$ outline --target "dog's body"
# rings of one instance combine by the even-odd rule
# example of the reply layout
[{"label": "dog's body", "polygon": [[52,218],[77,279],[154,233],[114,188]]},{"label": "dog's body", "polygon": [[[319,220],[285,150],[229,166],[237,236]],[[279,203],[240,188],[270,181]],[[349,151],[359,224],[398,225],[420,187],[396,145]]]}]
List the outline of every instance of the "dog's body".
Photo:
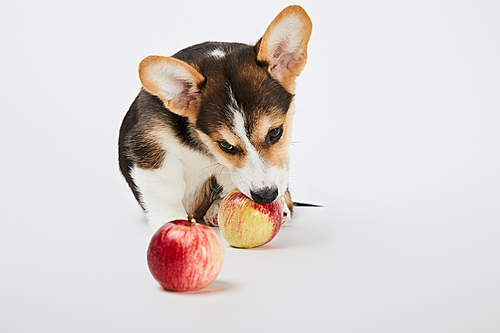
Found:
[{"label": "dog's body", "polygon": [[138,201],[147,213],[149,224],[154,229],[171,220],[185,217],[190,214],[212,226],[217,225],[217,214],[219,203],[225,194],[235,187],[258,203],[268,203],[278,199],[283,200],[286,220],[291,217],[292,203],[288,190],[289,151],[294,102],[295,79],[304,67],[307,59],[307,45],[312,27],[310,19],[300,6],[290,6],[281,12],[270,25],[261,40],[254,46],[244,44],[208,42],[188,47],[171,57],[149,56],[140,63],[139,73],[143,87],[123,120],[119,138],[119,157],[120,169]]}]

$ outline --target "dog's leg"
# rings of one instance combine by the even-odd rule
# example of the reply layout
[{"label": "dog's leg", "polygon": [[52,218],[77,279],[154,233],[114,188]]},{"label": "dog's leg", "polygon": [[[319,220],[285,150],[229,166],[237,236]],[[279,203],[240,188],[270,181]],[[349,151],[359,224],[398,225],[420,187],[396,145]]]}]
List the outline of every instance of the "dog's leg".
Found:
[{"label": "dog's leg", "polygon": [[159,168],[146,170],[137,167],[132,170],[131,174],[139,190],[141,201],[146,211],[149,225],[155,231],[164,224],[175,219],[185,219],[187,214],[183,205],[182,200],[185,192],[186,186],[183,176],[183,169],[182,162],[177,158],[173,156],[167,156],[164,161],[163,165]]},{"label": "dog's leg", "polygon": [[291,200],[291,196],[288,189],[287,189],[284,195],[280,198],[283,204],[283,219],[282,224],[283,224],[290,221],[293,213],[293,201]]},{"label": "dog's leg", "polygon": [[208,225],[213,227],[218,226],[218,214],[220,205],[225,195],[235,187],[231,179],[229,172],[224,168],[218,170],[218,171],[215,175],[220,188],[220,193],[217,194],[218,198],[214,200],[203,218],[204,222]]},{"label": "dog's leg", "polygon": [[215,200],[207,211],[204,217],[203,218],[204,222],[209,226],[214,227],[218,226],[218,213],[220,205],[222,201],[222,198]]},{"label": "dog's leg", "polygon": [[[218,214],[220,206],[222,200],[230,191],[236,187],[232,181],[230,173],[225,167],[220,168],[215,170],[218,170],[213,174],[216,179],[218,185],[215,192],[210,194],[210,200],[213,200],[210,206],[206,212],[203,218],[204,222],[208,225],[213,227],[218,226]],[[217,197],[213,197],[214,194]]]}]

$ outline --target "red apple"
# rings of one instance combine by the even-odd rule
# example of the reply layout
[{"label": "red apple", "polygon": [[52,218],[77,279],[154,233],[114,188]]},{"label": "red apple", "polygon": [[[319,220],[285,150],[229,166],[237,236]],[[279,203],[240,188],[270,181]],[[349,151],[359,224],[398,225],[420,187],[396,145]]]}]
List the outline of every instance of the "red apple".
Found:
[{"label": "red apple", "polygon": [[280,200],[275,200],[274,202],[266,204],[260,204],[255,202],[246,196],[237,189],[234,189],[225,196],[220,206],[218,216],[218,225],[223,236],[232,247],[249,248],[260,246],[268,243],[276,236],[280,229],[283,218],[283,208]]},{"label": "red apple", "polygon": [[189,291],[198,290],[206,287],[214,281],[222,268],[224,253],[222,241],[219,235],[210,227],[193,222],[189,216],[187,220],[175,220],[167,223],[158,229],[151,239],[147,253],[147,260],[150,271],[157,282],[166,290],[181,291]]}]

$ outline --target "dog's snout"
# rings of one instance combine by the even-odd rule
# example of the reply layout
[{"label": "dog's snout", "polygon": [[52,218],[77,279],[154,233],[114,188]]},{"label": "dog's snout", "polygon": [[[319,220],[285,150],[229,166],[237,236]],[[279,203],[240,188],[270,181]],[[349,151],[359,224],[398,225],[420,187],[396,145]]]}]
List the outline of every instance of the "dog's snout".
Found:
[{"label": "dog's snout", "polygon": [[251,195],[253,200],[258,203],[263,204],[267,204],[273,202],[278,196],[278,189],[274,187],[274,188],[265,187],[265,188],[260,189],[257,191],[251,191]]}]

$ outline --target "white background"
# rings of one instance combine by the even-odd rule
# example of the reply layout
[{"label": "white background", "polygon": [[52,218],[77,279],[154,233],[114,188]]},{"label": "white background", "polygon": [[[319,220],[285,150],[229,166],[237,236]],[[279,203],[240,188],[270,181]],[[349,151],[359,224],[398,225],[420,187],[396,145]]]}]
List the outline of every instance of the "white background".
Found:
[{"label": "white background", "polygon": [[500,3],[496,1],[301,1],[314,23],[307,67],[298,81],[291,190],[296,200],[321,204],[325,208],[302,208],[269,245],[253,250],[237,250],[227,246],[223,269],[215,283],[198,293],[165,293],[153,280],[146,265],[145,254],[151,234],[143,216],[117,167],[117,139],[120,122],[141,86],[136,72],[140,60],[151,54],[171,55],[183,47],[207,40],[256,42],[270,22],[289,2],[268,0],[238,1],[3,1],[0,7],[0,111],[1,204],[0,245],[0,332],[500,332]]}]

